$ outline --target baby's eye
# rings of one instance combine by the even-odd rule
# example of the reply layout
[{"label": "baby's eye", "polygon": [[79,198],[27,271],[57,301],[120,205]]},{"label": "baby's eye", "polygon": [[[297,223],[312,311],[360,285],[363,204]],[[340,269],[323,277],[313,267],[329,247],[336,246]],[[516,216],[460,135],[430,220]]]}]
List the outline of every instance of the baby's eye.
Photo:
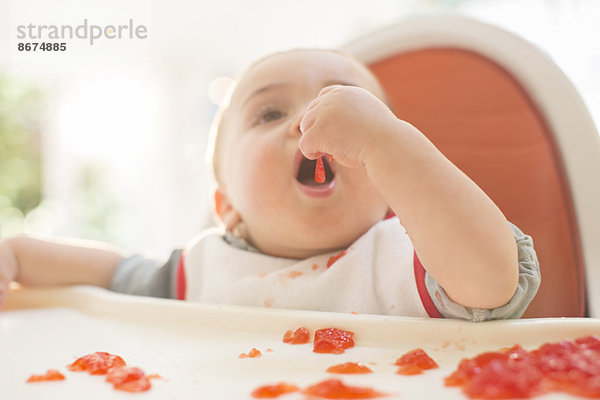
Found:
[{"label": "baby's eye", "polygon": [[261,124],[267,123],[276,120],[283,118],[286,115],[282,112],[277,110],[268,110],[261,114],[258,122]]}]

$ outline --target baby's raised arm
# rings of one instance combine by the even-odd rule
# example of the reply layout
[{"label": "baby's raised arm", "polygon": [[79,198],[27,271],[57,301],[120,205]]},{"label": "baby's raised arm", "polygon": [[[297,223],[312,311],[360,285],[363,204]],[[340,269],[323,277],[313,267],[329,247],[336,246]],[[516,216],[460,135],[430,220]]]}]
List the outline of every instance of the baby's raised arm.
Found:
[{"label": "baby's raised arm", "polygon": [[0,241],[0,308],[4,299],[9,283],[15,281],[27,286],[47,286],[71,284],[85,284],[108,287],[115,269],[123,256],[118,252],[102,244],[77,241],[53,241],[24,236],[17,236]]},{"label": "baby's raised arm", "polygon": [[299,143],[301,151],[309,158],[315,158],[323,154],[330,154],[340,163],[349,167],[365,167],[369,177],[396,214],[412,240],[416,253],[429,274],[441,285],[452,300],[467,307],[482,308],[496,308],[508,303],[517,288],[518,276],[517,246],[509,225],[501,211],[477,185],[455,166],[417,129],[408,123],[397,118],[382,101],[364,89],[345,86],[331,86],[322,90],[303,116],[299,126],[303,134]]}]

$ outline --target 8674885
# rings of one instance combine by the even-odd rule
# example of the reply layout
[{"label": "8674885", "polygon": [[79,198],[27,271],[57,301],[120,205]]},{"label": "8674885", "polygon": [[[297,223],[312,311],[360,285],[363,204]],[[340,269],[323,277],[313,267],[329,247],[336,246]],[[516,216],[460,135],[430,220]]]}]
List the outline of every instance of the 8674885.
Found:
[{"label": "8674885", "polygon": [[24,51],[28,52],[33,51],[56,51],[54,52],[62,51],[66,51],[67,48],[65,43],[42,42],[40,43],[36,42],[28,43],[24,43],[20,42],[17,46],[18,51]]}]

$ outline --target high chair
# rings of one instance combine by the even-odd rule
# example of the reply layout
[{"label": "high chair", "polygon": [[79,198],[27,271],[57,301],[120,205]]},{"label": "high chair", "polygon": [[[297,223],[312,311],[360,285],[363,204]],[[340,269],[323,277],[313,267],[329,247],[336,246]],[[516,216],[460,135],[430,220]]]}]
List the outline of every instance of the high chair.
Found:
[{"label": "high chair", "polygon": [[450,14],[425,16],[405,20],[396,25],[353,41],[342,49],[367,64],[379,79],[386,91],[396,115],[416,126],[453,162],[479,185],[501,209],[508,219],[533,238],[541,269],[542,282],[537,295],[525,313],[525,317],[600,316],[600,292],[593,289],[600,280],[600,138],[586,107],[572,84],[548,55],[524,39],[497,27],[463,16]]}]

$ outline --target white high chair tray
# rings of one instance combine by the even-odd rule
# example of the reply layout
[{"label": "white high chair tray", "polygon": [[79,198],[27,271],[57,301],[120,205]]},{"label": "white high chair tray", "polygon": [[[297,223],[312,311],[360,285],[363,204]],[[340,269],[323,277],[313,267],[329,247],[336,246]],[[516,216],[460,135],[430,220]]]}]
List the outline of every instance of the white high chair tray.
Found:
[{"label": "white high chair tray", "polygon": [[[0,318],[0,399],[173,399],[251,399],[251,392],[259,386],[285,381],[303,388],[330,378],[338,378],[348,385],[370,387],[391,395],[385,399],[466,399],[460,389],[445,387],[443,381],[457,366],[461,359],[519,343],[526,348],[534,348],[544,343],[593,334],[600,335],[600,320],[562,318],[472,323],[452,320],[426,319],[210,305],[115,294],[102,289],[81,286],[56,289],[18,289],[10,292]],[[141,367],[147,374],[157,373],[162,379],[152,379],[152,389],[143,393],[118,392],[100,376],[68,371],[65,366],[80,356],[97,351],[104,351],[122,356],[129,365]],[[354,332],[355,346],[340,355],[313,353],[312,344],[292,345],[281,342],[284,332],[306,326],[313,335],[316,329],[335,327]],[[393,364],[403,353],[418,347],[423,348],[441,367],[412,377],[398,375]],[[327,367],[348,361],[361,362],[373,369],[372,375],[342,375],[326,373]],[[30,375],[45,373],[47,369],[59,369],[66,377],[65,381],[32,383],[25,382]],[[238,355],[257,347],[262,353],[261,357],[239,359]],[[557,393],[538,397],[545,400],[573,398],[564,394]],[[307,399],[301,393],[280,396],[282,400]]]}]

